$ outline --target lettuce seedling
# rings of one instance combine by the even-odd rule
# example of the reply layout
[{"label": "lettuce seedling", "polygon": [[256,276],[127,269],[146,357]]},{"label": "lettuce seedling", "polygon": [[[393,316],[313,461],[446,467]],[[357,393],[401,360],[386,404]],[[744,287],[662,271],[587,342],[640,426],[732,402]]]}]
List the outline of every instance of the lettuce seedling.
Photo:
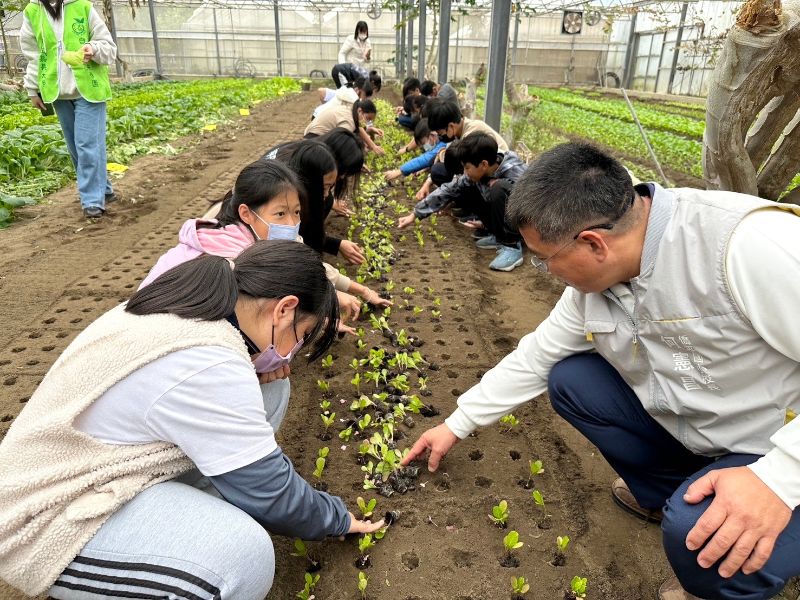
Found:
[{"label": "lettuce seedling", "polygon": [[409,286],[405,286],[403,289],[403,291],[405,294],[412,295],[412,297],[415,293],[415,289],[414,288]]},{"label": "lettuce seedling", "polygon": [[373,498],[367,502],[365,502],[364,498],[359,496],[356,501],[358,506],[361,511],[363,516],[365,519],[371,517],[377,504],[377,500]]},{"label": "lettuce seedling", "polygon": [[339,432],[339,438],[345,442],[349,442],[352,436],[353,432],[352,426],[348,427],[343,430]]},{"label": "lettuce seedling", "polygon": [[354,376],[351,380],[351,384],[356,388],[356,393],[360,395],[360,384],[362,379],[360,373],[356,372]]},{"label": "lettuce seedling", "polygon": [[356,346],[359,351],[363,351],[366,347],[366,345],[361,339],[357,339],[359,340],[356,340]]},{"label": "lettuce seedling", "polygon": [[556,541],[557,549],[561,554],[565,554],[570,542],[569,536],[557,536]]},{"label": "lettuce seedling", "polygon": [[358,399],[353,401],[350,406],[350,410],[356,412],[363,412],[367,408],[374,405],[373,401],[367,396],[362,394]]},{"label": "lettuce seedling", "polygon": [[331,405],[330,401],[326,399],[325,399],[320,402],[320,407],[323,412],[327,412],[329,409]]},{"label": "lettuce seedling", "polygon": [[512,413],[508,413],[510,414],[504,416],[499,419],[499,422],[507,426],[504,432],[506,433],[510,432],[513,428],[519,424],[519,420]]},{"label": "lettuce seedling", "polygon": [[526,489],[530,489],[532,486],[532,481],[535,476],[544,473],[543,463],[540,459],[535,461],[531,460],[529,463],[529,476],[527,481],[523,480],[519,482]]},{"label": "lettuce seedling", "polygon": [[324,413],[320,415],[324,425],[324,432],[327,436],[329,429],[334,422],[336,413],[334,412],[329,415],[324,414]]},{"label": "lettuce seedling", "polygon": [[436,319],[439,320],[442,314],[440,310],[433,309],[431,312],[432,316]]},{"label": "lettuce seedling", "polygon": [[368,413],[363,415],[362,419],[359,419],[357,424],[360,430],[362,431],[367,428],[370,424],[372,420],[372,416]]},{"label": "lettuce seedling", "polygon": [[522,576],[518,577],[512,577],[512,592],[518,596],[516,597],[520,597],[525,594],[530,590],[530,586],[527,582],[526,578]]},{"label": "lettuce seedling", "polygon": [[295,595],[301,600],[311,600],[316,597],[312,593],[314,589],[320,578],[320,575],[312,575],[307,572],[304,575],[304,588]]},{"label": "lettuce seedling", "polygon": [[[367,556],[368,552],[375,544],[372,534],[366,533],[359,539],[358,544],[359,550],[362,556]],[[374,498],[372,502],[375,502]]]},{"label": "lettuce seedling", "polygon": [[492,513],[488,515],[489,517],[497,527],[506,528],[509,514],[507,500],[501,500],[498,505],[494,505],[492,508]]},{"label": "lettuce seedling", "polygon": [[324,380],[319,380],[318,378],[317,383],[318,387],[323,394],[327,394],[330,390],[330,385],[328,381]]},{"label": "lettuce seedling", "polygon": [[503,538],[503,542],[506,553],[505,557],[501,562],[502,565],[508,567],[514,567],[519,566],[519,560],[513,556],[513,551],[522,547],[525,544],[519,540],[519,535],[517,531],[512,530]]},{"label": "lettuce seedling", "polygon": [[572,594],[568,597],[574,599],[586,598],[587,578],[583,578],[579,576],[574,576],[570,584],[570,590],[569,594]]},{"label": "lettuce seedling", "polygon": [[[443,251],[441,252],[441,256],[444,260],[448,260],[450,258],[451,254],[451,252],[447,251]],[[438,238],[436,241],[440,241]]]},{"label": "lettuce seedling", "polygon": [[327,369],[331,367],[333,363],[333,358],[331,354],[328,354],[327,356],[323,358],[321,362],[323,368]]},{"label": "lettuce seedling", "polygon": [[358,589],[361,595],[362,600],[366,600],[367,596],[366,592],[368,584],[368,578],[363,571],[359,571],[358,576]]}]

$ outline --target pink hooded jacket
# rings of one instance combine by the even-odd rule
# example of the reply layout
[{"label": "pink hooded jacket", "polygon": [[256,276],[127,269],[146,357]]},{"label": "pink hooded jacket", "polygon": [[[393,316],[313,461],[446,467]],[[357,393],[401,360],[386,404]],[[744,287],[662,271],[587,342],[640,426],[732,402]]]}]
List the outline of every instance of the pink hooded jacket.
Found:
[{"label": "pink hooded jacket", "polygon": [[235,258],[243,251],[254,243],[255,239],[251,230],[245,224],[233,224],[220,228],[202,228],[198,229],[197,225],[203,223],[216,224],[216,219],[189,219],[183,225],[179,233],[179,244],[163,254],[137,289],[141,289],[151,283],[163,273],[176,266],[203,254],[210,254],[227,258]]}]

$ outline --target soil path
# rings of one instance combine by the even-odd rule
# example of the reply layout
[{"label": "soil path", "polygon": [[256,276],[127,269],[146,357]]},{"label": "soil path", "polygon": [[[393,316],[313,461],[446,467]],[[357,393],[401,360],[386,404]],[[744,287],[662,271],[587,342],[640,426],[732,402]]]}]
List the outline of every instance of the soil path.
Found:
[{"label": "soil path", "polygon": [[[402,497],[378,498],[379,510],[400,509],[402,519],[373,552],[369,591],[371,600],[499,600],[511,597],[510,577],[522,575],[531,581],[530,599],[561,599],[565,585],[575,574],[589,577],[590,598],[653,598],[659,582],[669,573],[660,549],[658,528],[633,519],[613,506],[608,489],[613,475],[603,459],[540,399],[517,412],[521,424],[508,434],[495,425],[458,444],[436,476],[422,475],[424,486]],[[199,215],[231,185],[241,168],[275,143],[300,136],[316,94],[310,93],[255,107],[250,117],[191,141],[181,155],[141,157],[115,186],[123,199],[101,220],[93,224],[81,218],[73,185],[50,197],[45,204],[22,211],[22,221],[0,234],[0,302],[3,326],[0,337],[0,437],[4,434],[60,352],[92,320],[130,295],[161,253],[174,244],[182,221]],[[418,249],[412,235],[395,245],[403,252],[393,274],[399,289],[408,285],[420,290],[414,302],[426,310],[414,323],[398,307],[393,319],[426,342],[422,352],[439,366],[428,381],[441,416],[418,420],[410,440],[451,412],[458,397],[546,316],[562,289],[527,264],[510,274],[491,272],[487,266],[492,254],[476,250],[466,230],[444,217],[437,227],[447,240]],[[355,353],[352,339],[335,345],[338,374],[323,375],[318,365],[298,366],[293,374],[293,406],[279,439],[301,473],[310,479],[319,442],[318,394],[314,382],[324,375],[336,381],[338,395],[345,397],[350,376],[346,365]],[[326,561],[317,595],[322,600],[356,599],[355,540],[314,544]],[[361,491],[359,468],[334,439],[326,478],[333,493],[342,495],[352,508]],[[518,530],[525,545],[519,552],[520,569],[505,569],[498,564],[504,532],[491,527],[486,516],[500,499],[509,500],[511,527]],[[302,587],[303,561],[288,555],[291,541],[275,537],[278,572],[270,600],[288,600]],[[537,528],[538,509],[517,481],[526,474],[529,459],[543,459],[545,473],[537,484],[547,500],[552,529]],[[565,567],[550,566],[556,536],[567,534],[573,539]],[[431,318],[431,298],[422,298],[425,287],[433,287],[443,303],[441,321]],[[22,598],[0,584],[0,598]],[[330,225],[343,231],[344,219]]]}]

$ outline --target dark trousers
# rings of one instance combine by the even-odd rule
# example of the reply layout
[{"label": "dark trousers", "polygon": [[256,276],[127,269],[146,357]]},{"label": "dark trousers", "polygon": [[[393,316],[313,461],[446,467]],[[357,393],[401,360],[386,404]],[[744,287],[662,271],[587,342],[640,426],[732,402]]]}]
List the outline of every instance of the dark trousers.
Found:
[{"label": "dark trousers", "polygon": [[331,75],[336,88],[338,89],[342,87],[342,83],[339,76],[341,72],[346,77],[349,83],[350,80],[346,73],[341,70],[338,64],[332,68]]},{"label": "dark trousers", "polygon": [[477,213],[486,228],[497,240],[498,244],[509,246],[517,246],[521,241],[521,236],[518,231],[509,227],[505,218],[507,203],[514,185],[510,180],[499,179],[490,187],[489,200],[482,202],[481,212]]},{"label": "dark trousers", "polygon": [[711,470],[744,465],[757,461],[759,455],[729,454],[716,459],[693,454],[666,431],[646,412],[633,391],[600,355],[582,354],[567,358],[554,367],[549,377],[548,388],[553,408],[597,447],[612,467],[626,482],[639,503],[646,508],[664,508],[664,518],[662,524],[664,549],[673,569],[686,590],[702,598],[732,600],[757,600],[770,598],[781,590],[788,579],[800,573],[800,509],[795,509],[789,524],[779,537],[770,559],[759,572],[746,576],[740,572],[727,580],[718,575],[719,562],[706,570],[697,564],[698,551],[689,551],[685,546],[686,536],[714,498],[707,498],[694,506],[686,503],[682,497],[689,484]]}]

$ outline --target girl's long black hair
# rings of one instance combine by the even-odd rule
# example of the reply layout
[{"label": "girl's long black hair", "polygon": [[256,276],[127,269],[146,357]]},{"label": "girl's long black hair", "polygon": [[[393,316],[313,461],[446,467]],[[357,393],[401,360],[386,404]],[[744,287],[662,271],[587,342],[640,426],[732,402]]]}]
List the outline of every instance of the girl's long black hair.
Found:
[{"label": "girl's long black hair", "polygon": [[300,234],[303,238],[304,243],[322,254],[325,239],[326,199],[324,195],[324,186],[323,179],[325,175],[337,170],[337,163],[332,153],[326,145],[318,140],[305,140],[291,148],[280,148],[275,159],[284,162],[292,171],[297,174],[306,191],[305,201],[301,203],[301,217]]},{"label": "girl's long black hair", "polygon": [[339,309],[336,293],[316,252],[304,244],[286,240],[266,240],[257,242],[242,252],[233,262],[233,267],[228,259],[212,255],[204,255],[176,266],[165,272],[149,285],[134,293],[124,310],[137,315],[169,313],[183,318],[210,321],[220,320],[232,314],[239,297],[278,299],[292,295],[299,299],[298,312],[316,319],[316,324],[306,338],[313,349],[309,360],[313,361],[322,356],[335,339]]}]

